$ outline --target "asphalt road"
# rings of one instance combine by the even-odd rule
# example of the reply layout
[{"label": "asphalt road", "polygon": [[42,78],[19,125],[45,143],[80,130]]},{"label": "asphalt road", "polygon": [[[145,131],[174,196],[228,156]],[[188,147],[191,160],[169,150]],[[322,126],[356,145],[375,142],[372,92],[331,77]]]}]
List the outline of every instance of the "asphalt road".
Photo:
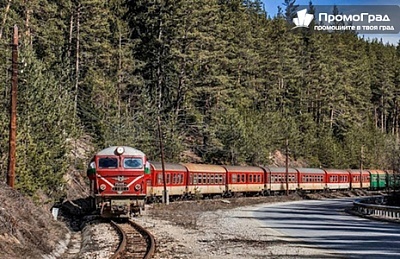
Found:
[{"label": "asphalt road", "polygon": [[400,224],[389,223],[374,221],[350,215],[344,212],[346,208],[351,208],[353,199],[336,199],[332,200],[304,201],[267,205],[253,213],[254,217],[262,221],[265,226],[276,230],[290,237],[296,238],[296,242],[305,242],[335,252],[339,257],[348,258],[400,258]]}]

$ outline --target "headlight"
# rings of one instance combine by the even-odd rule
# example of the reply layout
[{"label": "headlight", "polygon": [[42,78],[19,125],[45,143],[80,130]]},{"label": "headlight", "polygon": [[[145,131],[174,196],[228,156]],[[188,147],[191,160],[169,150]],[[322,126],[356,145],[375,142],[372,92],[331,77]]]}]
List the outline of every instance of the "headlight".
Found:
[{"label": "headlight", "polygon": [[122,147],[117,147],[116,152],[118,155],[122,155],[124,152],[124,148]]}]

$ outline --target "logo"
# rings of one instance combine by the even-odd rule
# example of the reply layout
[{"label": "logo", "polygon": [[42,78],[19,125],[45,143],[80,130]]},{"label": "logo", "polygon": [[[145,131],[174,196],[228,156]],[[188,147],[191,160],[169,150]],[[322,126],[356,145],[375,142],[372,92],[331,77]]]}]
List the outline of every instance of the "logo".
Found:
[{"label": "logo", "polygon": [[314,17],[314,15],[312,14],[307,14],[307,9],[304,9],[297,12],[297,18],[294,18],[293,21],[296,26],[292,29],[300,27],[308,28],[309,24],[310,24]]}]

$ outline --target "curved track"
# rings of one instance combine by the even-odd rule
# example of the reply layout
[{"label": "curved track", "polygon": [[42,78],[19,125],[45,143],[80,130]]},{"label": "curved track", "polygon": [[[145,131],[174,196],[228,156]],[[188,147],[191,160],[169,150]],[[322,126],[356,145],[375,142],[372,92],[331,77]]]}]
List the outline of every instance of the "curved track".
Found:
[{"label": "curved track", "polygon": [[154,238],[151,233],[130,219],[129,221],[125,222],[118,223],[111,221],[112,226],[118,231],[121,237],[121,241],[118,248],[115,253],[111,258],[113,259],[122,258],[145,259],[152,258],[155,252],[155,242]]}]

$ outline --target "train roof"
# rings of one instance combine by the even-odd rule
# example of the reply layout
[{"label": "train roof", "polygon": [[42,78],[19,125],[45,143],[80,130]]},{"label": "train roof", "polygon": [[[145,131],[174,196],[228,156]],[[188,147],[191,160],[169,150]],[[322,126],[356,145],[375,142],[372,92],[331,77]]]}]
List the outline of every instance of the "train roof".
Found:
[{"label": "train roof", "polygon": [[299,173],[303,173],[318,174],[325,174],[325,171],[321,169],[315,168],[296,168],[296,169]]},{"label": "train roof", "polygon": [[372,174],[386,174],[385,171],[381,170],[369,169],[368,171]]},{"label": "train roof", "polygon": [[[360,174],[360,169],[351,169],[349,170],[348,171],[352,174]],[[362,170],[362,174],[369,174],[369,171],[365,170]]]},{"label": "train roof", "polygon": [[391,174],[398,174],[393,170],[386,170],[385,169],[386,173]]},{"label": "train roof", "polygon": [[[187,172],[187,168],[180,164],[166,163],[164,163],[165,170],[181,171],[186,172]],[[160,162],[156,162],[150,161],[151,166],[156,170],[162,170],[162,163]]]},{"label": "train roof", "polygon": [[226,169],[224,167],[217,165],[196,164],[193,163],[184,163],[183,165],[191,172],[195,172],[214,173],[226,173]]},{"label": "train roof", "polygon": [[324,169],[324,171],[328,174],[347,174],[348,176],[349,172],[348,170],[340,169]]},{"label": "train roof", "polygon": [[229,172],[235,172],[248,173],[246,172],[253,173],[262,173],[265,171],[262,168],[254,166],[222,166]]},{"label": "train roof", "polygon": [[[286,167],[263,167],[267,172],[276,173],[286,173]],[[297,173],[296,169],[292,168],[288,168],[288,173]]]},{"label": "train roof", "polygon": [[124,151],[122,155],[127,156],[145,156],[145,154],[141,151],[137,149],[131,147],[125,146],[112,146],[102,150],[95,154],[98,155],[104,156],[108,155],[110,156],[117,155],[116,150],[117,148],[121,147],[125,150]]}]

